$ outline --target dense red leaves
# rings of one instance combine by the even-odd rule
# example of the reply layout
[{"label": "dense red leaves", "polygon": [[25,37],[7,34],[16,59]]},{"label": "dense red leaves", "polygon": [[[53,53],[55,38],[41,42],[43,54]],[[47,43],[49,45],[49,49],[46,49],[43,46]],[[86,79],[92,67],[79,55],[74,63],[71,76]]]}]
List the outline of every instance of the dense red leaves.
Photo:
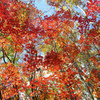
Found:
[{"label": "dense red leaves", "polygon": [[71,14],[70,10],[69,10],[65,12],[62,8],[60,12],[59,10],[56,14],[49,17],[46,17],[42,22],[42,26],[44,30],[44,33],[41,35],[44,37],[49,37],[50,39],[54,39],[62,33],[60,32],[69,33],[72,31],[70,29],[74,27],[74,24],[72,20],[71,22]]},{"label": "dense red leaves", "polygon": [[47,65],[50,65],[51,68],[51,65],[55,66],[61,64],[62,62],[62,61],[57,53],[53,51],[52,50],[50,54],[49,51],[45,57],[44,63]]},{"label": "dense red leaves", "polygon": [[99,7],[100,2],[98,0],[92,1],[94,0],[90,0],[90,2],[87,2],[88,11],[86,12],[88,16],[92,16],[90,15],[94,16],[94,12],[100,13],[100,5]]},{"label": "dense red leaves", "polygon": [[[27,42],[28,38],[24,38],[28,35],[32,36],[37,37],[37,33],[39,30],[39,28],[35,28],[35,24],[34,26],[31,22],[30,24],[31,19],[28,18],[31,16],[30,10],[32,10],[32,9],[35,10],[35,8],[33,7],[30,8],[30,5],[27,6],[29,7],[26,7],[27,5],[21,2],[12,1],[10,2],[9,0],[7,1],[0,1],[4,3],[0,3],[1,7],[0,5],[1,8],[0,13],[1,11],[0,18],[0,30],[1,28],[3,35],[4,33],[7,38],[7,36],[11,36],[11,37],[13,41],[12,45],[13,44],[14,47],[16,45],[17,46],[16,51],[20,51],[20,48],[22,48],[22,44],[24,44],[28,42],[28,40]],[[36,14],[40,13],[37,11],[38,12],[33,14],[35,14],[34,19],[36,16]],[[19,4],[20,2],[20,6]]]},{"label": "dense red leaves", "polygon": [[3,89],[2,93],[2,97],[6,99],[15,96],[13,95],[18,95],[18,93],[21,88],[23,81],[21,77],[21,74],[19,73],[19,69],[14,66],[13,64],[9,63],[3,66],[4,67],[5,67],[4,71],[2,73],[4,74],[1,74],[2,82],[1,80],[2,85],[2,89]]}]

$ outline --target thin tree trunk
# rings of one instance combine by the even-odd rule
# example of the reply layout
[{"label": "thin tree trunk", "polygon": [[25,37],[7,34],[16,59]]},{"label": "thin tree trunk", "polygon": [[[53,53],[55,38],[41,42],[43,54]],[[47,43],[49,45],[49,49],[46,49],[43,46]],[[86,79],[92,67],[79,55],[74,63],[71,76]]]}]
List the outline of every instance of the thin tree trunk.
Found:
[{"label": "thin tree trunk", "polygon": [[0,89],[0,100],[2,100],[2,94]]},{"label": "thin tree trunk", "polygon": [[98,97],[97,100],[100,100],[100,97]]}]

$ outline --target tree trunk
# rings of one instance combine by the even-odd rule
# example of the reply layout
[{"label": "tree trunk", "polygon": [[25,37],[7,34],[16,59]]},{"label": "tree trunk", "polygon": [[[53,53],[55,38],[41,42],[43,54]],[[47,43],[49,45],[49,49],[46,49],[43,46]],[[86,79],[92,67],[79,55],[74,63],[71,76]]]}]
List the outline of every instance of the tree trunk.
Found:
[{"label": "tree trunk", "polygon": [[2,100],[2,94],[0,89],[0,100]]},{"label": "tree trunk", "polygon": [[100,100],[100,97],[98,97],[97,100]]}]

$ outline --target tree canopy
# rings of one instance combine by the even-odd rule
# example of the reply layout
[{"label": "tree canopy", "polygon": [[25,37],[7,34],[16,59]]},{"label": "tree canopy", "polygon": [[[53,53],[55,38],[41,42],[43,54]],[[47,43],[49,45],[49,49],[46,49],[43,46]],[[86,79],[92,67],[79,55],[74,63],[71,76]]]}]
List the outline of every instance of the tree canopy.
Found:
[{"label": "tree canopy", "polygon": [[[36,8],[34,1],[30,1],[28,4],[19,0],[0,0],[0,100],[24,100],[22,99],[29,100],[96,100],[100,100],[100,1],[96,0],[47,0],[47,4],[56,8],[55,13],[50,16],[44,16],[43,17],[44,13]],[[77,12],[76,7],[78,10]]]}]

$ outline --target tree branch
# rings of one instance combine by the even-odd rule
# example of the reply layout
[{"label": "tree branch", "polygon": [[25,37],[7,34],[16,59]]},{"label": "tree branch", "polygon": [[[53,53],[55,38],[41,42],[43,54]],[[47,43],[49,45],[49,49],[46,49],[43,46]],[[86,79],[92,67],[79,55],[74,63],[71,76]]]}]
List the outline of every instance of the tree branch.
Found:
[{"label": "tree branch", "polygon": [[15,52],[15,55],[13,61],[13,65],[15,63],[15,59],[17,55],[17,52]]},{"label": "tree branch", "polygon": [[2,48],[3,54],[7,57],[10,62],[12,63],[12,62],[5,52],[3,48],[2,46]]},{"label": "tree branch", "polygon": [[3,60],[6,65],[5,56],[3,48],[2,47],[3,59]]}]

